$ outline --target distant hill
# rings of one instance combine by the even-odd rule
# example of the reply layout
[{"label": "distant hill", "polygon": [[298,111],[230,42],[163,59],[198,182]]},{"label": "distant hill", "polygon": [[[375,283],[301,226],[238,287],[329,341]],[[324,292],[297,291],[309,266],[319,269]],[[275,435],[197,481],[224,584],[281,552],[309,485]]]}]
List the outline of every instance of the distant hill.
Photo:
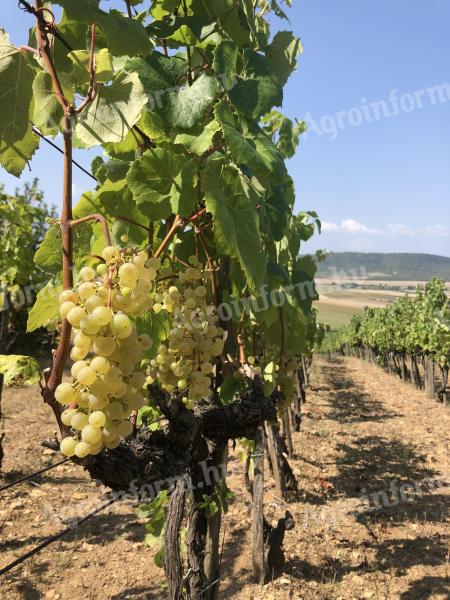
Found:
[{"label": "distant hill", "polygon": [[365,273],[369,279],[416,281],[428,280],[436,275],[447,281],[450,281],[450,258],[436,255],[407,253],[372,253],[338,252],[331,255],[323,262],[319,264],[317,277],[331,277],[338,276],[363,278]]}]

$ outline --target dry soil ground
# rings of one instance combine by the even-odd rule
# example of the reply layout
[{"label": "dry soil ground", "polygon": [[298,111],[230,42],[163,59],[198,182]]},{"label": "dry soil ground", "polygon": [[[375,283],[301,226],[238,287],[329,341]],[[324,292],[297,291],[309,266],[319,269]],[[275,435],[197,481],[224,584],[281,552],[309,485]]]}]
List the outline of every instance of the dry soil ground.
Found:
[{"label": "dry soil ground", "polygon": [[[236,497],[224,519],[225,537],[222,567],[221,598],[241,600],[366,600],[450,599],[450,470],[450,410],[377,368],[355,359],[319,360],[314,363],[301,432],[295,435],[295,457],[291,463],[299,482],[300,496],[288,505],[278,499],[269,479],[266,488],[266,514],[274,522],[288,508],[296,519],[296,528],[285,535],[286,573],[263,588],[251,584],[249,500],[243,486],[242,467],[235,452],[230,464],[235,471],[229,483]],[[120,505],[98,515],[0,580],[1,600],[36,599],[71,600],[126,600],[163,599],[161,571],[153,565],[153,550],[143,546],[144,529],[132,505]],[[79,467],[68,463],[0,495],[0,567],[8,563],[52,533],[60,530],[68,519],[87,513],[100,502],[106,490],[90,481]],[[42,404],[37,390],[7,390],[4,399],[6,439],[3,483],[59,460],[59,456],[38,446],[41,439],[51,436],[54,427],[50,413]]]}]

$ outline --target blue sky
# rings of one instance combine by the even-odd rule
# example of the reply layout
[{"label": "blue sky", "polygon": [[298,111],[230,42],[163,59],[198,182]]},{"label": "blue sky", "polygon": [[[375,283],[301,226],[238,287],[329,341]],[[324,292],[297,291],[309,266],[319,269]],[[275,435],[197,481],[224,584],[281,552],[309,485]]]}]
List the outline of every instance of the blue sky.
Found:
[{"label": "blue sky", "polygon": [[[423,252],[450,255],[450,2],[446,0],[379,0],[372,2],[357,0],[294,0],[294,7],[290,12],[291,26],[303,40],[304,52],[299,61],[299,67],[287,86],[283,110],[291,117],[303,118],[309,122],[310,128],[289,168],[296,184],[298,210],[317,210],[324,223],[324,233],[309,243],[304,250],[323,248],[333,250]],[[60,159],[53,150],[43,147],[31,163],[32,173],[25,171],[22,180],[38,176],[49,202],[59,204],[61,182],[59,169]],[[17,9],[17,0],[4,0],[0,23],[11,35],[16,45],[26,41],[30,17]],[[92,182],[80,172],[76,172],[74,186],[75,195],[92,186]],[[0,180],[12,192],[19,181],[0,170]],[[89,166],[93,153],[79,152],[77,158],[84,166]],[[115,1],[109,5],[122,5]]]}]

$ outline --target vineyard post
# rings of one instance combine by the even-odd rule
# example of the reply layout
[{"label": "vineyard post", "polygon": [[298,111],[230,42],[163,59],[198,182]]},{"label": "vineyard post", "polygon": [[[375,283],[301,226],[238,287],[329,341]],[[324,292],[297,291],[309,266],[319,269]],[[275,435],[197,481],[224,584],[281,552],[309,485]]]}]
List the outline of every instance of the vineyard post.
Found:
[{"label": "vineyard post", "polygon": [[256,583],[263,584],[265,580],[267,567],[265,563],[264,540],[264,458],[265,454],[264,441],[264,429],[259,426],[255,438],[255,447],[253,455],[254,467],[252,498],[252,568],[253,578]]},{"label": "vineyard post", "polygon": [[432,360],[427,355],[425,358],[425,389],[427,398],[431,399],[435,399],[435,381],[434,364]]}]

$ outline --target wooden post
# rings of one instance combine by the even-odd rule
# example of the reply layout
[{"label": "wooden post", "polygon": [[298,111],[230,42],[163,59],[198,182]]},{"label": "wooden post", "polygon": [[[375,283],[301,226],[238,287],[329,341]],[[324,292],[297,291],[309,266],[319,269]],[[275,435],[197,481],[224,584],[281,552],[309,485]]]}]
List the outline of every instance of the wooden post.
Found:
[{"label": "wooden post", "polygon": [[309,384],[308,379],[308,375],[306,361],[304,357],[302,357],[302,366],[303,376],[304,386],[307,387],[308,387]]},{"label": "wooden post", "polygon": [[291,431],[289,417],[288,410],[287,408],[283,410],[282,416],[283,428],[284,436],[289,457],[292,458],[294,453],[293,446]]},{"label": "wooden post", "polygon": [[264,584],[266,570],[264,546],[264,514],[263,510],[264,500],[264,431],[262,427],[259,427],[255,438],[254,463],[253,492],[252,507],[252,572],[255,583]]},{"label": "wooden post", "polygon": [[286,486],[285,479],[281,463],[280,456],[281,451],[278,446],[277,436],[278,437],[277,425],[274,423],[266,423],[266,427],[267,445],[273,472],[273,475],[277,492],[280,497],[284,499],[286,496]]},{"label": "wooden post", "polygon": [[[207,585],[206,600],[215,600],[219,597],[220,581],[220,534],[222,522],[222,511],[219,506],[219,510],[213,516],[208,519],[206,539],[205,562],[205,573],[208,584]],[[217,449],[213,454],[214,458],[213,462],[221,475],[225,475],[227,469],[228,453],[228,443],[226,445]]]},{"label": "wooden post", "polygon": [[426,357],[425,360],[425,385],[426,397],[430,399],[435,399],[435,383],[434,368],[434,364],[430,358]]}]

